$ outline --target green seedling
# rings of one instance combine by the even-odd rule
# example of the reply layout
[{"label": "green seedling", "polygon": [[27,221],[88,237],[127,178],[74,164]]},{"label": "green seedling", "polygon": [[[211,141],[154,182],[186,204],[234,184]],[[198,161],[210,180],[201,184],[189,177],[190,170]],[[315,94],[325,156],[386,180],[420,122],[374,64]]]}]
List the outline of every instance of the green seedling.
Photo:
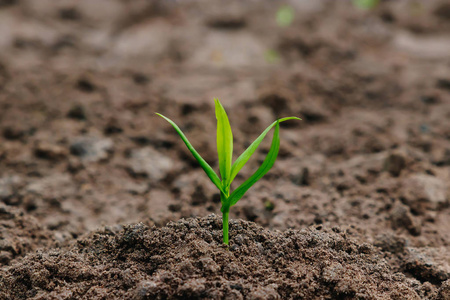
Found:
[{"label": "green seedling", "polygon": [[363,10],[369,10],[373,9],[379,4],[379,0],[353,0],[353,5]]},{"label": "green seedling", "polygon": [[[156,113],[170,123],[174,128],[214,185],[219,189],[222,207],[221,211],[223,215],[223,242],[229,245],[229,234],[228,221],[230,208],[240,200],[250,187],[254,185],[259,180],[271,169],[278,155],[280,145],[279,130],[279,123],[293,119],[301,120],[296,117],[288,117],[277,120],[267,127],[257,139],[232,163],[233,141],[233,137],[228,117],[223,106],[218,99],[215,99],[215,112],[217,120],[217,145],[219,165],[221,180],[211,167],[198,153],[191,144],[178,126],[170,119],[158,113]],[[274,126],[275,128],[270,149],[258,170],[231,193],[231,184],[238,173],[254,153],[266,135]]]},{"label": "green seedling", "polygon": [[277,10],[276,17],[276,21],[279,27],[287,27],[291,25],[294,20],[295,13],[293,8],[291,6],[287,5],[283,5]]},{"label": "green seedling", "polygon": [[271,64],[278,63],[280,60],[280,55],[276,50],[270,49],[264,53],[264,57],[266,61],[267,62]]}]

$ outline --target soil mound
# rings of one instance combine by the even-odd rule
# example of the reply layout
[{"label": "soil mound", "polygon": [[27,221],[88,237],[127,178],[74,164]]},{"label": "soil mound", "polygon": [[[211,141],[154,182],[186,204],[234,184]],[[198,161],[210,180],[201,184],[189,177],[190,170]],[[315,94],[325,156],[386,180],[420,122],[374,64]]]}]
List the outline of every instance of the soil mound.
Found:
[{"label": "soil mound", "polygon": [[404,274],[395,272],[382,257],[382,252],[369,244],[360,242],[350,232],[338,228],[326,229],[319,225],[301,230],[269,231],[251,222],[234,220],[230,221],[230,248],[221,243],[221,218],[211,215],[203,218],[193,218],[169,223],[166,227],[160,228],[137,224],[111,228],[107,227],[78,240],[76,244],[62,249],[53,249],[47,252],[41,251],[28,255],[20,262],[4,269],[0,282],[2,299],[157,299],[281,299],[420,299],[423,289],[419,281],[406,278]]}]

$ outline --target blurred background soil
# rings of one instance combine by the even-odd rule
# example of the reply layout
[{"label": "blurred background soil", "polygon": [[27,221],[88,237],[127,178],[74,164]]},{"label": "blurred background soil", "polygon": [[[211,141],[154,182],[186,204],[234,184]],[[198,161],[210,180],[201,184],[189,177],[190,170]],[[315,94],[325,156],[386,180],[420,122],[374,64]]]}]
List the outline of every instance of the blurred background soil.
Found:
[{"label": "blurred background soil", "polygon": [[[64,1],[0,0],[0,264],[5,275],[15,266],[39,260],[40,251],[70,251],[78,239],[97,229],[141,222],[158,228],[171,221],[220,213],[220,198],[215,189],[169,124],[153,113],[160,112],[176,122],[199,152],[217,170],[215,137],[214,96],[220,99],[228,113],[235,139],[235,153],[240,154],[276,117],[299,116],[303,121],[282,124],[280,155],[272,170],[231,210],[230,218],[252,221],[266,229],[276,230],[320,228],[351,232],[357,245],[365,245],[386,259],[390,274],[398,273],[416,281],[404,283],[422,298],[446,297],[450,284],[450,8],[448,1],[382,1],[373,9],[360,9],[350,1],[158,1],[96,0]],[[250,176],[264,158],[270,145],[269,138],[237,178],[237,184]],[[293,15],[293,21],[283,25],[277,22],[277,13],[284,4]],[[235,243],[236,233],[231,232],[231,244]],[[149,291],[143,297],[153,297]]]}]

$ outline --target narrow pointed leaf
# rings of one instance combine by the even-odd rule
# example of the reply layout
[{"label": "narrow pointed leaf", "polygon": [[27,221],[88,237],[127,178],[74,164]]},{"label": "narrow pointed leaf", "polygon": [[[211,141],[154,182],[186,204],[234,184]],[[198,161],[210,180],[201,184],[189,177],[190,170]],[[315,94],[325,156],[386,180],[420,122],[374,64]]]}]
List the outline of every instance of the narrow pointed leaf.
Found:
[{"label": "narrow pointed leaf", "polygon": [[300,118],[294,117],[286,117],[274,122],[266,128],[256,140],[242,153],[234,163],[232,166],[231,171],[230,180],[229,182],[231,183],[242,168],[247,162],[256,150],[266,135],[277,123],[278,122],[282,123],[281,122],[294,119],[298,120],[302,120]]},{"label": "narrow pointed leaf", "polygon": [[189,150],[205,172],[210,179],[217,187],[223,194],[224,192],[221,182],[218,176],[217,175],[207,162],[201,157],[188,140],[184,134],[181,130],[173,121],[159,113],[155,113],[159,116],[163,118],[171,124],[177,132]]},{"label": "narrow pointed leaf", "polygon": [[253,175],[243,183],[232,193],[228,199],[228,203],[232,206],[236,204],[243,196],[250,187],[252,186],[266,174],[272,167],[277,157],[279,150],[280,146],[279,129],[279,121],[276,121],[274,133],[273,135],[271,147],[263,163]]},{"label": "narrow pointed leaf", "polygon": [[233,137],[229,121],[225,110],[219,100],[215,97],[215,110],[217,121],[217,147],[219,162],[220,172],[223,186],[226,190],[229,186],[229,180],[231,169],[233,146]]}]

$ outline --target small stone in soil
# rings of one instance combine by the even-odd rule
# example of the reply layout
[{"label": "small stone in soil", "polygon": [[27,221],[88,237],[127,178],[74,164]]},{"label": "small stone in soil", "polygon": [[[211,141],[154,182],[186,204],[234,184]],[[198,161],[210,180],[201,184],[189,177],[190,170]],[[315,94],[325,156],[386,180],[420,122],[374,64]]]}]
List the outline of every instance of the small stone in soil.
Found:
[{"label": "small stone in soil", "polygon": [[79,138],[70,145],[70,154],[80,157],[81,160],[87,162],[95,162],[103,160],[106,160],[113,151],[114,147],[112,139],[107,138],[85,137]]},{"label": "small stone in soil", "polygon": [[130,174],[136,177],[146,177],[155,181],[163,179],[170,172],[174,166],[173,162],[170,158],[156,150],[150,147],[147,147],[139,149],[135,149],[131,151],[128,166],[128,170]]}]

